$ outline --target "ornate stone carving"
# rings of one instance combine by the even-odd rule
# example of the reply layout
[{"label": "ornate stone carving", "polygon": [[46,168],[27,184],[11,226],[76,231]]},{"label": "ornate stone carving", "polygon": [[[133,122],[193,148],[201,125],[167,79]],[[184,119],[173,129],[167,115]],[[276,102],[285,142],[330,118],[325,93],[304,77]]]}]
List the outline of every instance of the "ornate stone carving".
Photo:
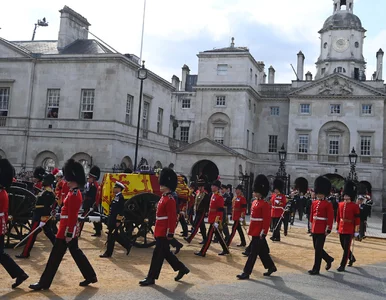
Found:
[{"label": "ornate stone carving", "polygon": [[318,92],[320,95],[335,96],[353,95],[353,89],[351,84],[346,80],[340,80],[344,82],[340,82],[338,78],[336,78],[333,80],[324,82],[323,86],[320,87]]}]

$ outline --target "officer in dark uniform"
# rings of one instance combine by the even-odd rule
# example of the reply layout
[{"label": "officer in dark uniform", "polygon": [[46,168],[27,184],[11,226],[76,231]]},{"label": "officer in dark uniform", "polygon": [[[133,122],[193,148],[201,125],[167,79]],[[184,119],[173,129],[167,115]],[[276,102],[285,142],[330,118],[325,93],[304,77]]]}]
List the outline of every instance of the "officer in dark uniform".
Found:
[{"label": "officer in dark uniform", "polygon": [[100,255],[101,258],[111,257],[114,249],[115,241],[122,245],[127,251],[127,255],[129,254],[131,249],[132,245],[125,235],[123,231],[122,224],[124,220],[124,205],[125,201],[122,192],[126,187],[121,183],[116,181],[114,188],[115,197],[110,206],[110,211],[107,224],[108,228],[107,249],[104,254]]},{"label": "officer in dark uniform", "polygon": [[295,180],[295,189],[299,190],[297,195],[295,195],[294,200],[296,204],[296,209],[298,212],[299,216],[299,220],[302,221],[302,219],[306,205],[307,200],[306,195],[308,188],[308,181],[304,177],[300,177]]},{"label": "officer in dark uniform", "polygon": [[222,185],[221,188],[221,192],[222,196],[224,199],[224,210],[222,222],[222,231],[224,235],[225,240],[227,240],[230,238],[230,234],[228,226],[228,209],[230,209],[230,214],[232,211],[232,199],[228,192],[228,186],[226,185]]},{"label": "officer in dark uniform", "polygon": [[38,235],[42,229],[47,237],[51,242],[54,246],[55,240],[55,236],[52,230],[52,226],[53,227],[51,218],[52,208],[55,202],[55,195],[51,187],[55,179],[55,177],[51,174],[46,174],[43,179],[42,184],[43,190],[38,196],[36,201],[35,210],[33,214],[31,230],[32,231],[39,227],[40,229],[37,230],[31,235],[29,237],[22,253],[15,256],[18,258],[29,258],[30,253]]}]

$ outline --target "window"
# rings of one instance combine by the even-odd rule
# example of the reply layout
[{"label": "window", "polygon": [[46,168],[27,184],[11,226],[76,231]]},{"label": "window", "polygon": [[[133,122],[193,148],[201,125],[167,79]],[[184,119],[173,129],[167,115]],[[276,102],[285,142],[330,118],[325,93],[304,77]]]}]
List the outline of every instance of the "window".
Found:
[{"label": "window", "polygon": [[299,140],[298,147],[298,152],[301,153],[305,154],[308,153],[309,143],[309,135],[307,134],[302,134],[298,136]]},{"label": "window", "polygon": [[326,68],[322,68],[321,71],[321,75],[324,75],[326,70]]},{"label": "window", "polygon": [[225,106],[226,104],[226,97],[224,96],[217,96],[216,99],[216,106]]},{"label": "window", "polygon": [[217,75],[224,76],[222,75],[227,75],[228,65],[226,64],[218,64],[217,67]]},{"label": "window", "polygon": [[363,104],[362,107],[362,115],[371,115],[372,113],[372,105],[370,104]]},{"label": "window", "polygon": [[310,104],[300,104],[300,113],[303,114],[310,114]]},{"label": "window", "polygon": [[334,73],[346,73],[346,69],[342,67],[338,67],[334,69]]},{"label": "window", "polygon": [[189,139],[189,127],[181,127],[180,130],[180,139],[183,143],[184,142],[188,143]]},{"label": "window", "polygon": [[270,111],[271,115],[275,116],[279,116],[279,107],[275,107],[277,106],[273,107],[270,107]]},{"label": "window", "polygon": [[326,41],[323,45],[324,49],[326,49],[328,44],[327,43]]},{"label": "window", "polygon": [[358,48],[359,48],[359,42],[355,42],[355,47]]},{"label": "window", "polygon": [[51,158],[46,158],[42,163],[42,167],[48,172],[50,173],[55,167],[55,161]]},{"label": "window", "polygon": [[150,104],[148,102],[144,102],[143,107],[143,118],[142,127],[144,131],[147,131],[148,129],[148,124],[149,108]]},{"label": "window", "polygon": [[251,99],[248,99],[248,107],[250,111],[251,109]]},{"label": "window", "polygon": [[9,100],[10,88],[0,88],[0,117],[6,117],[8,114]]},{"label": "window", "polygon": [[47,113],[46,117],[49,118],[58,118],[59,109],[60,89],[48,89],[47,92]]},{"label": "window", "polygon": [[158,110],[157,126],[157,133],[162,133],[162,128],[163,114],[163,110],[164,109],[160,108]]},{"label": "window", "polygon": [[340,136],[338,135],[330,135],[329,138],[329,155],[338,155],[339,153],[339,144]]},{"label": "window", "polygon": [[132,116],[133,104],[134,98],[133,96],[128,94],[127,96],[126,111],[126,116],[125,123],[129,125],[133,124],[132,123]]},{"label": "window", "polygon": [[247,136],[246,143],[247,141],[246,147],[249,151],[249,130],[247,130]]},{"label": "window", "polygon": [[371,154],[371,136],[361,136],[361,138],[360,155],[365,156],[370,156]]},{"label": "window", "polygon": [[258,83],[258,77],[256,73],[255,75],[255,85],[259,84]]},{"label": "window", "polygon": [[82,96],[81,115],[81,119],[93,119],[94,100],[95,96],[95,90],[93,89],[83,89],[82,92]]},{"label": "window", "polygon": [[252,138],[251,140],[252,144],[252,148],[251,146],[253,152],[255,149],[254,134],[252,131]]},{"label": "window", "polygon": [[183,109],[187,109],[191,108],[191,99],[182,99],[182,107]]},{"label": "window", "polygon": [[223,127],[215,127],[214,130],[214,141],[220,143],[220,144],[224,144],[225,128]]},{"label": "window", "polygon": [[278,136],[276,135],[269,135],[269,147],[268,151],[269,153],[273,153],[277,152],[277,146]]},{"label": "window", "polygon": [[252,83],[253,74],[253,70],[254,69],[250,68],[250,80]]},{"label": "window", "polygon": [[341,112],[341,105],[339,104],[331,104],[330,107],[330,114],[340,114]]},{"label": "window", "polygon": [[256,103],[254,103],[254,113],[256,113]]}]

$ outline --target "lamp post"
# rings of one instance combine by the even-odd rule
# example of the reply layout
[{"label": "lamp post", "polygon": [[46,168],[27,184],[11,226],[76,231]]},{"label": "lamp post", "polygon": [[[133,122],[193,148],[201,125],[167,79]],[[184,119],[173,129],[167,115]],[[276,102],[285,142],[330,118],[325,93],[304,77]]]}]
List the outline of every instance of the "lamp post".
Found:
[{"label": "lamp post", "polygon": [[134,172],[136,171],[137,167],[138,150],[139,138],[140,123],[141,117],[142,95],[143,97],[143,81],[147,78],[148,74],[148,70],[145,67],[145,61],[142,61],[142,67],[138,69],[137,76],[140,81],[140,90],[139,99],[138,116],[137,129],[136,140],[135,153],[134,168]]},{"label": "lamp post", "polygon": [[358,181],[358,177],[356,171],[356,165],[358,156],[355,151],[355,148],[353,147],[350,154],[349,153],[350,171],[348,178],[348,179],[353,181],[356,182]]},{"label": "lamp post", "polygon": [[33,32],[32,41],[34,41],[35,36],[37,27],[46,27],[48,26],[48,22],[46,22],[46,18],[41,19],[43,20],[38,20],[37,23],[35,23],[34,31]]},{"label": "lamp post", "polygon": [[240,184],[243,186],[244,190],[244,196],[246,197],[247,201],[247,208],[248,212],[246,213],[250,214],[250,212],[251,200],[250,202],[251,197],[250,193],[249,184],[250,177],[245,170],[245,174],[243,174],[240,170],[240,177],[239,175]]},{"label": "lamp post", "polygon": [[288,195],[289,191],[289,181],[290,177],[289,175],[287,176],[285,165],[285,163],[287,156],[287,151],[285,150],[284,143],[283,143],[281,148],[278,152],[279,158],[280,163],[278,171],[276,174],[276,178],[281,179],[285,182],[284,190]]}]

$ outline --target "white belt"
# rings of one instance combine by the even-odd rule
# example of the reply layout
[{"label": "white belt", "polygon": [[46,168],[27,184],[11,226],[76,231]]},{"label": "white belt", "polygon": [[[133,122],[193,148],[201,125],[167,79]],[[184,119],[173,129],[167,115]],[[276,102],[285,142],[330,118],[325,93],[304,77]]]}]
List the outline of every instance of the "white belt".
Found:
[{"label": "white belt", "polygon": [[0,213],[0,217],[3,217],[5,214],[4,213]]},{"label": "white belt", "polygon": [[279,209],[283,209],[283,207],[279,206],[272,206],[272,208]]},{"label": "white belt", "polygon": [[62,215],[61,214],[60,219],[68,219],[68,215]]},{"label": "white belt", "polygon": [[325,221],[329,219],[321,217],[320,217],[314,217],[314,220],[321,220]]},{"label": "white belt", "polygon": [[156,220],[167,220],[168,218],[168,216],[164,216],[160,217],[156,217]]},{"label": "white belt", "polygon": [[263,221],[263,218],[250,218],[250,221]]}]

